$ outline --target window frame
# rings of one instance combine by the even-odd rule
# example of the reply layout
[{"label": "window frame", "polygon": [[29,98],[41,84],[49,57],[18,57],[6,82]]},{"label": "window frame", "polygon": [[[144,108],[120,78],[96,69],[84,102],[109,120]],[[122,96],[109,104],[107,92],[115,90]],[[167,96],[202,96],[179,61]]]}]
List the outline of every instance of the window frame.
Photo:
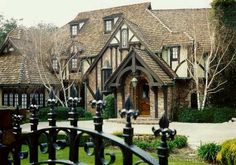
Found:
[{"label": "window frame", "polygon": [[58,60],[55,58],[53,58],[52,61],[52,68],[54,72],[58,72],[59,71],[59,67]]},{"label": "window frame", "polygon": [[[171,61],[179,61],[180,59],[180,46],[174,46],[170,48],[170,57]],[[174,56],[174,48],[176,50],[175,53],[176,56]]]},{"label": "window frame", "polygon": [[[74,71],[78,69],[78,59],[76,58],[72,58],[71,61],[71,70]],[[76,67],[74,67],[75,65],[76,63]],[[75,62],[75,60],[76,60],[76,61]]]},{"label": "window frame", "polygon": [[[105,33],[110,33],[112,31],[114,24],[114,19],[105,19],[104,21],[104,25]],[[110,29],[107,29],[108,26],[107,25],[108,22],[111,22],[110,27]]]},{"label": "window frame", "polygon": [[71,37],[74,37],[78,35],[79,29],[79,24],[77,23],[73,23],[75,24],[71,24],[70,27],[70,31]]},{"label": "window frame", "polygon": [[[127,28],[123,28],[122,30],[121,28],[120,37],[120,48],[123,49],[128,49],[129,47],[129,29]],[[123,36],[123,32],[126,31],[126,41],[127,43],[124,47],[123,43],[124,39]]]}]

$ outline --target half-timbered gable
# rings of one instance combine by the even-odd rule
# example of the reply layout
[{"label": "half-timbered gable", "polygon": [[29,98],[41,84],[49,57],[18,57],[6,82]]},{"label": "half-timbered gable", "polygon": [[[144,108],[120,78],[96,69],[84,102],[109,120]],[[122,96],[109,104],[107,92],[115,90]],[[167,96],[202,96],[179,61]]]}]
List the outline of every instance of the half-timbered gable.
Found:
[{"label": "half-timbered gable", "polygon": [[[124,106],[124,100],[135,93],[138,99],[132,98],[138,108],[145,108],[149,109],[145,112],[141,110],[141,114],[154,117],[158,117],[161,112],[171,113],[173,109],[174,93],[181,88],[183,91],[183,93],[188,93],[190,87],[190,77],[189,73],[190,69],[188,64],[192,57],[193,45],[194,37],[198,37],[204,40],[198,43],[201,50],[207,50],[207,39],[206,34],[199,33],[200,28],[206,27],[206,17],[203,16],[209,11],[207,9],[193,10],[152,10],[150,4],[146,3],[142,4],[106,9],[102,9],[103,13],[107,13],[107,17],[103,15],[104,27],[104,34],[109,36],[93,62],[88,69],[84,76],[84,80],[86,84],[87,101],[91,100],[94,94],[93,91],[99,88],[105,95],[109,93],[115,94],[117,110]],[[195,21],[202,22],[198,25],[196,33],[188,24],[193,23],[187,16],[183,16],[185,12],[196,16]],[[133,78],[138,79],[139,90],[132,90],[130,83]],[[204,62],[199,59],[199,71],[204,77],[204,70],[203,66]],[[169,75],[170,82],[168,83],[160,79],[161,75]],[[141,94],[148,95],[146,102],[142,102]],[[185,100],[188,94],[185,94],[182,99]],[[130,10],[135,7],[140,10]],[[130,56],[135,57],[133,61]],[[186,90],[181,87],[186,86]],[[196,15],[199,11],[200,16]],[[183,101],[183,105],[187,104]],[[94,11],[95,14],[99,11]]]}]

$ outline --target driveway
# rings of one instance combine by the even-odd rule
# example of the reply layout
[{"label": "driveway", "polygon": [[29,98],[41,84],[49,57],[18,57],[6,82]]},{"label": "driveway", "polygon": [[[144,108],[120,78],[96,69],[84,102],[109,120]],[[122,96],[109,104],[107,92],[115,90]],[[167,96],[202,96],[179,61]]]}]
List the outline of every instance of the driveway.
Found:
[{"label": "driveway", "polygon": [[[172,122],[169,127],[177,130],[177,134],[182,135],[188,136],[188,140],[189,146],[195,149],[202,143],[205,144],[203,143],[213,142],[220,143],[228,139],[236,138],[236,122],[229,122],[213,124],[211,123],[186,123]],[[104,123],[103,127],[103,131],[107,133],[119,132],[123,132],[122,131],[124,124],[120,123],[110,122],[105,120]],[[158,125],[133,124],[134,130],[134,134],[153,134],[151,130],[154,125],[158,129]],[[79,127],[90,128],[94,128],[93,121],[79,121],[78,124]],[[30,129],[30,124],[23,124],[22,127],[22,131],[27,133]],[[65,121],[59,121],[61,122],[57,122],[57,126],[69,126],[69,122]],[[47,127],[48,126],[48,122],[40,122],[38,128],[38,129]]]}]

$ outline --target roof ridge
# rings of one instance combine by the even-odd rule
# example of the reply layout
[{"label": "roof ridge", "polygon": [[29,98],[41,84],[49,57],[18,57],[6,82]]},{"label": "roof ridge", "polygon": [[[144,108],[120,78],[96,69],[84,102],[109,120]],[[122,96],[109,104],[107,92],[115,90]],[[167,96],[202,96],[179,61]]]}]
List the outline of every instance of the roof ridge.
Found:
[{"label": "roof ridge", "polygon": [[154,9],[150,11],[168,11],[173,10],[171,11],[176,10],[199,10],[208,9],[212,9],[210,8],[172,8],[168,9]]},{"label": "roof ridge", "polygon": [[82,14],[87,13],[94,12],[106,10],[115,9],[129,7],[133,6],[146,5],[147,7],[151,5],[151,2],[141,2],[143,3],[139,3],[131,4],[123,5],[112,7],[110,7],[99,9],[90,10],[86,11],[80,12],[76,15],[79,16],[77,15],[84,13]]},{"label": "roof ridge", "polygon": [[151,10],[146,9],[147,12],[152,15],[155,19],[159,21],[163,27],[167,29],[169,32],[173,32],[167,25],[163,23],[164,22],[160,20],[162,19],[158,18],[154,13],[153,14]]},{"label": "roof ridge", "polygon": [[23,79],[24,63],[23,59],[24,61],[24,57],[22,60],[22,62],[19,67],[19,72],[18,83],[21,83]]}]

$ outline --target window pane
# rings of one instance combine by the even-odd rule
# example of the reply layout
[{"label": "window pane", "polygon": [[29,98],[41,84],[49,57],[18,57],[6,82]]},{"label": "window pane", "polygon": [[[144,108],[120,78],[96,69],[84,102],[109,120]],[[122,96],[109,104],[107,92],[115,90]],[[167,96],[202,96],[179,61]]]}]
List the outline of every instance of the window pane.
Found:
[{"label": "window pane", "polygon": [[22,94],[22,100],[21,105],[22,103],[22,108],[27,108],[27,94]]},{"label": "window pane", "polygon": [[38,96],[40,97],[39,100],[39,104],[42,108],[43,104],[44,98],[42,93]]},{"label": "window pane", "polygon": [[56,59],[55,58],[52,62],[52,66],[54,70],[57,70],[58,68],[58,63]]},{"label": "window pane", "polygon": [[72,69],[77,69],[77,59],[73,58],[71,62],[72,62]]},{"label": "window pane", "polygon": [[121,35],[122,39],[121,37],[122,43],[122,48],[127,48],[128,46],[128,33],[127,29],[123,29],[122,32],[122,37]]},{"label": "window pane", "polygon": [[173,59],[177,59],[178,57],[178,49],[179,48],[176,47],[172,48],[172,57]]},{"label": "window pane", "polygon": [[4,94],[4,100],[3,105],[8,106],[8,94]]},{"label": "window pane", "polygon": [[111,31],[112,29],[112,21],[110,20],[106,21],[105,20],[105,24],[106,28],[105,26],[106,30],[107,31]]},{"label": "window pane", "polygon": [[19,103],[19,99],[18,94],[15,94],[14,97],[14,106],[17,106]]},{"label": "window pane", "polygon": [[9,96],[9,105],[12,106],[13,106],[13,93],[10,93]]},{"label": "window pane", "polygon": [[72,28],[71,35],[77,35],[78,29],[77,25],[73,25]]}]

